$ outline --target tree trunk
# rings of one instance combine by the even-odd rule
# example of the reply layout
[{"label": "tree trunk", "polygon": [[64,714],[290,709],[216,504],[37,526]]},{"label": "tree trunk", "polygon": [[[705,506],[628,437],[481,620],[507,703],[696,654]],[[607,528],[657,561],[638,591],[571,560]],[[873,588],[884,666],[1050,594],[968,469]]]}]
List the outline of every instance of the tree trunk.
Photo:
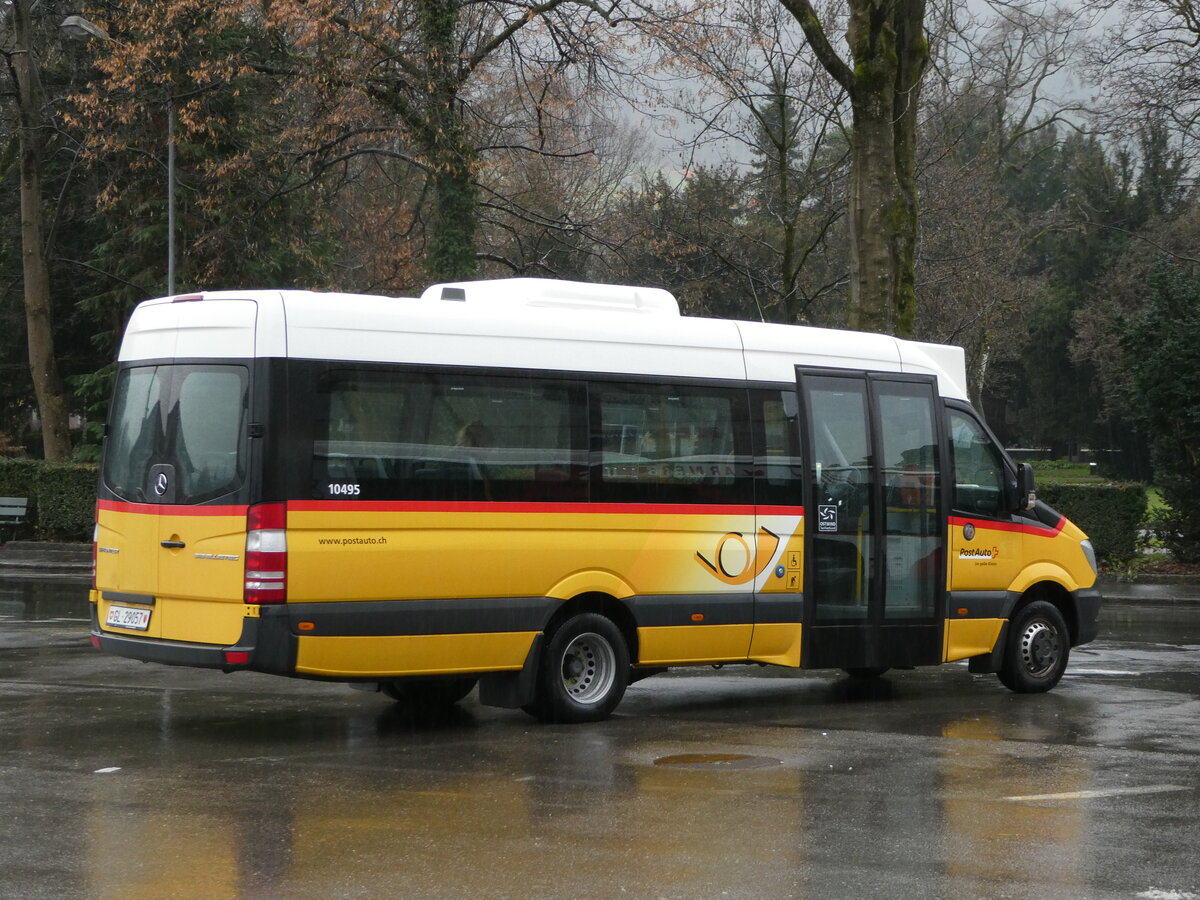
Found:
[{"label": "tree trunk", "polygon": [[17,49],[12,55],[13,74],[17,84],[17,102],[20,121],[19,150],[22,261],[29,364],[40,417],[44,457],[49,460],[63,460],[70,456],[67,404],[55,357],[49,276],[44,252],[41,183],[41,154],[43,142],[41,131],[41,98],[31,46],[28,0],[15,0],[14,20]]},{"label": "tree trunk", "polygon": [[426,50],[429,97],[417,129],[424,156],[431,170],[433,212],[430,220],[426,259],[426,271],[433,281],[453,281],[473,278],[477,268],[475,246],[478,190],[475,181],[476,151],[468,135],[459,98],[463,77],[456,36],[461,0],[419,0],[417,22]]},{"label": "tree trunk", "polygon": [[812,49],[825,69],[843,86],[850,98],[853,116],[849,203],[850,241],[849,328],[910,336],[916,311],[915,270],[919,220],[916,183],[916,125],[920,84],[929,56],[924,28],[925,0],[851,0],[847,35],[853,66],[847,65],[833,49],[809,0],[780,0],[800,24]]},{"label": "tree trunk", "polygon": [[433,281],[455,281],[473,278],[477,267],[475,245],[478,190],[474,180],[474,150],[465,139],[456,147],[452,145],[429,148],[429,156],[435,161],[432,179],[433,207],[426,256],[426,270]]}]

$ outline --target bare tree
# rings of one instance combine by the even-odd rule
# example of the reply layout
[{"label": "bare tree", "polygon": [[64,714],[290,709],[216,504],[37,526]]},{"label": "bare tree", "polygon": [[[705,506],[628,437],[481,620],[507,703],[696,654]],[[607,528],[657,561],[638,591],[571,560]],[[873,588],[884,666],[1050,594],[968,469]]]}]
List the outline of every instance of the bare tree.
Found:
[{"label": "bare tree", "polygon": [[1039,0],[998,0],[985,4],[950,0],[930,6],[931,67],[923,92],[922,142],[918,165],[922,190],[922,239],[918,257],[918,287],[922,308],[918,310],[917,335],[966,346],[974,388],[993,383],[993,364],[1010,361],[1022,346],[1025,314],[1046,297],[1045,277],[1032,262],[1030,250],[1043,234],[1065,226],[1067,213],[1049,185],[1024,182],[1038,170],[1038,157],[1053,157],[1063,134],[1085,128],[1087,111],[1071,78],[1080,60],[1090,18],[1075,6]]},{"label": "bare tree", "polygon": [[707,4],[691,21],[677,17],[670,28],[657,28],[653,37],[670,52],[664,69],[673,79],[676,108],[695,126],[678,138],[689,160],[685,173],[714,155],[746,170],[747,202],[721,211],[710,207],[706,234],[690,234],[689,241],[700,240],[744,286],[757,317],[782,322],[810,321],[817,305],[839,296],[847,284],[844,267],[829,264],[829,238],[836,223],[844,217],[845,165],[848,149],[845,97],[840,87],[817,74],[819,64],[805,49],[805,37],[793,18],[773,0],[728,0]]},{"label": "bare tree", "polygon": [[426,186],[413,213],[424,223],[426,268],[433,279],[455,279],[473,276],[479,260],[478,231],[481,209],[493,193],[484,185],[490,153],[519,151],[542,156],[570,155],[532,144],[489,144],[489,98],[514,86],[503,77],[519,70],[520,82],[535,91],[572,64],[590,65],[608,40],[607,19],[612,9],[587,0],[550,0],[507,3],[490,0],[415,0],[405,3],[375,2],[353,5],[327,0],[280,0],[267,6],[267,25],[277,29],[288,45],[289,65],[262,68],[294,76],[304,92],[330,95],[331,101],[317,131],[322,136],[321,151],[309,157],[314,165],[339,165],[354,155],[384,155],[420,170]]},{"label": "bare tree", "polygon": [[1188,159],[1200,162],[1200,7],[1190,0],[1088,0],[1089,8],[1103,13],[1106,26],[1091,48],[1089,71],[1107,99],[1105,120],[1114,131],[1128,135],[1148,119],[1170,122]]},{"label": "bare tree", "polygon": [[941,109],[951,108],[960,128],[966,126],[986,139],[986,151],[1000,169],[1007,164],[1012,150],[1034,134],[1059,128],[1082,129],[1091,110],[1082,98],[1083,85],[1074,83],[1095,14],[1075,5],[1041,0],[992,0],[979,4],[953,0],[938,5],[930,29],[933,48],[931,74],[925,89],[926,118],[936,117]]}]

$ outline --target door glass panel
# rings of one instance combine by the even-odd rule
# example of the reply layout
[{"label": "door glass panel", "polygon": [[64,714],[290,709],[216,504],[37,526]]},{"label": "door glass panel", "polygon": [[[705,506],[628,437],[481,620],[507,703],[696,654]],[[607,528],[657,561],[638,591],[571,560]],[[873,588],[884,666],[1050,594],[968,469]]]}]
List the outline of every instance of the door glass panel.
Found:
[{"label": "door glass panel", "polygon": [[927,618],[934,616],[944,569],[941,551],[941,530],[938,514],[938,450],[934,425],[932,388],[927,384],[877,381],[875,385],[879,405],[881,473],[885,508],[885,619]]},{"label": "door glass panel", "polygon": [[1004,468],[998,451],[980,424],[962,411],[950,410],[949,417],[955,476],[954,509],[974,515],[994,517],[1001,512],[1004,487]]},{"label": "door glass panel", "polygon": [[872,574],[872,553],[871,468],[865,380],[810,375],[806,380],[814,458],[810,469],[814,485],[815,508],[808,527],[813,529],[813,581],[817,621],[866,621]]},{"label": "door glass panel", "polygon": [[754,468],[761,474],[756,483],[756,503],[763,505],[802,505],[804,472],[799,444],[799,430],[797,419],[799,406],[796,394],[789,391],[770,393],[765,391],[755,396],[760,405],[758,415],[761,422],[761,437],[758,441],[760,447]]}]

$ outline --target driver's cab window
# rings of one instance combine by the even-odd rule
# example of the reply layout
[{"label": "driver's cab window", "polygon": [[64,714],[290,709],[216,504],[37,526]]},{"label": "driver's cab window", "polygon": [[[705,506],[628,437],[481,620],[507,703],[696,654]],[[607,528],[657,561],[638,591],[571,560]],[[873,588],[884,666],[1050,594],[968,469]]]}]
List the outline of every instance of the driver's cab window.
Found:
[{"label": "driver's cab window", "polygon": [[1003,508],[1005,473],[1003,461],[997,448],[979,422],[969,415],[957,410],[949,410],[949,418],[955,477],[954,506],[956,510],[979,515],[997,516]]}]

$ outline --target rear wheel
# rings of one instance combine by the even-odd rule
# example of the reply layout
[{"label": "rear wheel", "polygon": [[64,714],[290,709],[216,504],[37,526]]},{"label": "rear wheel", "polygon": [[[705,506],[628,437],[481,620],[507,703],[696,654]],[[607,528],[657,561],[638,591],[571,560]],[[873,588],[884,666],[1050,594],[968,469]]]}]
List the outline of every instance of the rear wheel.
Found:
[{"label": "rear wheel", "polygon": [[583,613],[564,621],[549,638],[539,668],[536,701],[525,709],[546,721],[573,723],[597,721],[607,718],[620,702],[628,684],[630,667],[628,649],[623,636],[613,622],[599,614]]},{"label": "rear wheel", "polygon": [[407,678],[381,683],[381,691],[399,703],[414,707],[427,708],[448,707],[458,702],[467,696],[477,683],[477,678],[473,676],[431,676]]},{"label": "rear wheel", "polygon": [[1035,601],[1019,611],[1011,621],[1008,640],[1004,652],[1004,660],[998,676],[1003,684],[1015,692],[1024,693],[1045,692],[1054,687],[1062,677],[1068,662],[1070,643],[1069,633],[1061,613],[1053,604],[1045,601]]}]

